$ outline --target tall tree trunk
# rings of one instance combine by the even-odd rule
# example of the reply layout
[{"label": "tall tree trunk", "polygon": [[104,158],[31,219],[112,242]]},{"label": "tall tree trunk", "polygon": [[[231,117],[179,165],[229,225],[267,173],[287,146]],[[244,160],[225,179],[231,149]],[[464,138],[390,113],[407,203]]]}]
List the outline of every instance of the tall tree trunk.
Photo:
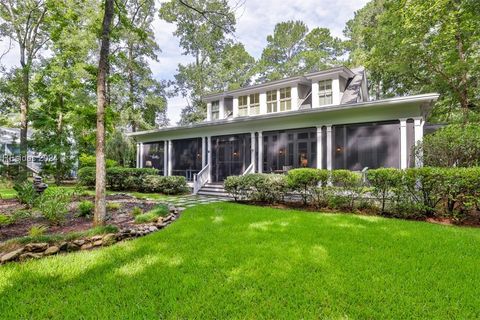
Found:
[{"label": "tall tree trunk", "polygon": [[107,106],[106,83],[110,45],[110,31],[113,18],[114,8],[114,0],[105,0],[105,8],[103,22],[102,26],[101,45],[97,78],[97,123],[96,146],[96,191],[95,202],[94,225],[103,225],[106,217],[106,179],[105,156],[105,110]]},{"label": "tall tree trunk", "polygon": [[60,113],[59,111],[57,122],[57,131],[58,145],[56,149],[56,159],[55,182],[58,186],[61,182],[63,175],[62,155],[61,150],[63,150],[64,145],[67,141],[64,141],[63,132],[63,118],[64,102],[63,95],[59,95]]},{"label": "tall tree trunk", "polygon": [[29,99],[29,80],[30,76],[29,65],[25,61],[25,56],[23,49],[21,55],[21,59],[22,85],[20,101],[20,160],[19,181],[26,180],[28,173],[27,163],[28,151],[28,140],[27,136],[28,130],[28,121]]},{"label": "tall tree trunk", "polygon": [[134,79],[134,73],[132,65],[133,63],[133,44],[129,44],[128,57],[128,74],[129,94],[130,110],[128,111],[132,113],[131,125],[132,127],[132,132],[136,132],[137,126],[135,116],[135,100],[134,96],[135,92],[134,93],[135,88]]}]

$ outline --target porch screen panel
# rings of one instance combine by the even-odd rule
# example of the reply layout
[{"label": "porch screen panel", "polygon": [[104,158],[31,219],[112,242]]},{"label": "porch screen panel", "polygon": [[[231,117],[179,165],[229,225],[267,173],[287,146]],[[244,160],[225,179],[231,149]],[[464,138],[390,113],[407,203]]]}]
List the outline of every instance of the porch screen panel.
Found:
[{"label": "porch screen panel", "polygon": [[263,141],[263,148],[264,152],[263,157],[263,172],[284,172],[292,168],[311,167],[316,167],[316,128],[304,128],[306,129],[264,132]]},{"label": "porch screen panel", "polygon": [[161,175],[163,175],[164,167],[164,156],[165,148],[163,142],[157,142],[153,143],[143,143],[143,168],[154,168],[158,170]]},{"label": "porch screen panel", "polygon": [[192,139],[172,140],[172,174],[175,175],[185,176],[188,181],[192,181],[194,174],[199,172],[202,168],[202,143],[201,138],[196,138]]},{"label": "porch screen panel", "polygon": [[236,175],[241,175],[250,164],[251,162],[251,134],[236,134],[238,135],[233,135],[212,137],[212,175],[213,181],[222,181],[229,176]]},{"label": "porch screen panel", "polygon": [[373,169],[383,167],[388,167],[399,168],[400,164],[400,145],[399,122],[382,122],[380,123],[370,123],[350,125],[341,125],[333,127],[333,159],[334,169],[347,169],[356,171],[360,171],[366,167]]}]

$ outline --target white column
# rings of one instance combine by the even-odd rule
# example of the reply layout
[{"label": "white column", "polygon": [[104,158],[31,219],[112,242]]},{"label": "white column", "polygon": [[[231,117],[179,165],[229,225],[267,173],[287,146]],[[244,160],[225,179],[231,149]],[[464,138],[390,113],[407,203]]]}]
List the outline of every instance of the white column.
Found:
[{"label": "white column", "polygon": [[332,162],[332,127],[333,126],[329,125],[327,126],[326,127],[326,148],[327,146],[326,150],[327,168],[325,169],[332,170],[333,167]]},{"label": "white column", "polygon": [[208,182],[211,182],[212,172],[212,145],[211,136],[208,136],[207,139],[208,151],[207,149],[208,167],[209,165],[208,174]]},{"label": "white column", "polygon": [[234,97],[233,100],[233,118],[238,117],[238,97]]},{"label": "white column", "polygon": [[173,164],[172,141],[170,140],[168,140],[168,176],[171,176],[172,174],[173,168]]},{"label": "white column", "polygon": [[318,169],[322,169],[322,148],[323,150],[322,143],[322,128],[321,126],[317,126],[317,139],[316,143],[317,153],[317,167]]},{"label": "white column", "polygon": [[168,141],[166,140],[164,140],[164,176],[167,176],[168,174]]},{"label": "white column", "polygon": [[140,147],[139,162],[139,168],[143,168],[143,143],[140,143]]},{"label": "white column", "polygon": [[299,108],[298,104],[299,100],[298,95],[298,87],[296,86],[292,86],[291,89],[291,101],[292,105],[291,110],[298,110]]},{"label": "white column", "polygon": [[319,96],[318,98],[319,88],[318,81],[314,80],[312,83],[311,99],[312,104],[312,108],[320,107],[319,106]]},{"label": "white column", "polygon": [[206,121],[210,121],[212,120],[211,118],[212,104],[213,103],[209,102],[207,104],[207,114]]},{"label": "white column", "polygon": [[340,103],[340,84],[338,76],[337,78],[333,79],[332,80],[332,104],[335,105],[339,105]]},{"label": "white column", "polygon": [[407,147],[407,119],[400,119],[400,168],[402,169],[406,169],[408,165],[408,160],[407,156],[408,152]]},{"label": "white column", "polygon": [[251,132],[251,163],[253,164],[253,168],[252,173],[256,172],[255,171],[255,152],[255,147],[256,143],[255,138],[255,132]]},{"label": "white column", "polygon": [[263,92],[259,94],[260,112],[260,114],[266,114],[267,112],[267,101],[266,92]]},{"label": "white column", "polygon": [[224,99],[222,99],[224,98],[220,99],[219,104],[219,119],[224,119],[225,117],[225,108]]},{"label": "white column", "polygon": [[136,168],[140,168],[140,143],[137,143],[136,148]]},{"label": "white column", "polygon": [[263,134],[260,130],[258,133],[258,172],[261,173],[263,172]]},{"label": "white column", "polygon": [[[423,129],[425,122],[422,118],[415,118],[414,121],[414,145],[416,146],[422,142],[423,140]],[[415,157],[415,167],[419,167],[423,166],[422,155],[421,153],[417,155],[420,157]]]},{"label": "white column", "polygon": [[202,147],[201,145],[202,151],[202,168],[206,166],[207,161],[207,157],[206,142],[206,137],[202,137]]}]

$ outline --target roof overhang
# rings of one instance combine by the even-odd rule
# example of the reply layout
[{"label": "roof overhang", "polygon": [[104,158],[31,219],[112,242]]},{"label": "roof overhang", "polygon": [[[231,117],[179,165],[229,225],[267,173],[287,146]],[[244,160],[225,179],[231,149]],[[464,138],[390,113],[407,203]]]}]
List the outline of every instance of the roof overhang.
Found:
[{"label": "roof overhang", "polygon": [[435,93],[426,94],[350,104],[338,105],[276,113],[264,114],[260,115],[218,120],[183,126],[167,127],[153,130],[131,133],[127,134],[139,142],[148,142],[171,139],[178,139],[207,136],[253,132],[258,131],[281,130],[285,129],[328,125],[383,121],[406,118],[425,117],[430,111],[434,103],[438,99],[439,95]]}]

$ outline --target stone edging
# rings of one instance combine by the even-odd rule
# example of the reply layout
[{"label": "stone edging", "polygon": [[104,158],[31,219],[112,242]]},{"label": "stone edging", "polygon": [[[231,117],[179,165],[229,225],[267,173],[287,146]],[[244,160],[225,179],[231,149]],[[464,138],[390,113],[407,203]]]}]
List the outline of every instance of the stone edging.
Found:
[{"label": "stone edging", "polygon": [[4,263],[23,261],[31,259],[39,259],[48,256],[82,250],[88,250],[96,248],[109,246],[117,242],[131,239],[143,236],[162,229],[177,219],[180,214],[180,209],[172,208],[169,215],[165,217],[159,217],[157,221],[152,223],[137,225],[122,229],[115,233],[111,233],[103,235],[98,235],[87,238],[61,242],[56,244],[40,243],[30,243],[20,248],[13,251],[0,253],[0,264],[6,264]]}]

